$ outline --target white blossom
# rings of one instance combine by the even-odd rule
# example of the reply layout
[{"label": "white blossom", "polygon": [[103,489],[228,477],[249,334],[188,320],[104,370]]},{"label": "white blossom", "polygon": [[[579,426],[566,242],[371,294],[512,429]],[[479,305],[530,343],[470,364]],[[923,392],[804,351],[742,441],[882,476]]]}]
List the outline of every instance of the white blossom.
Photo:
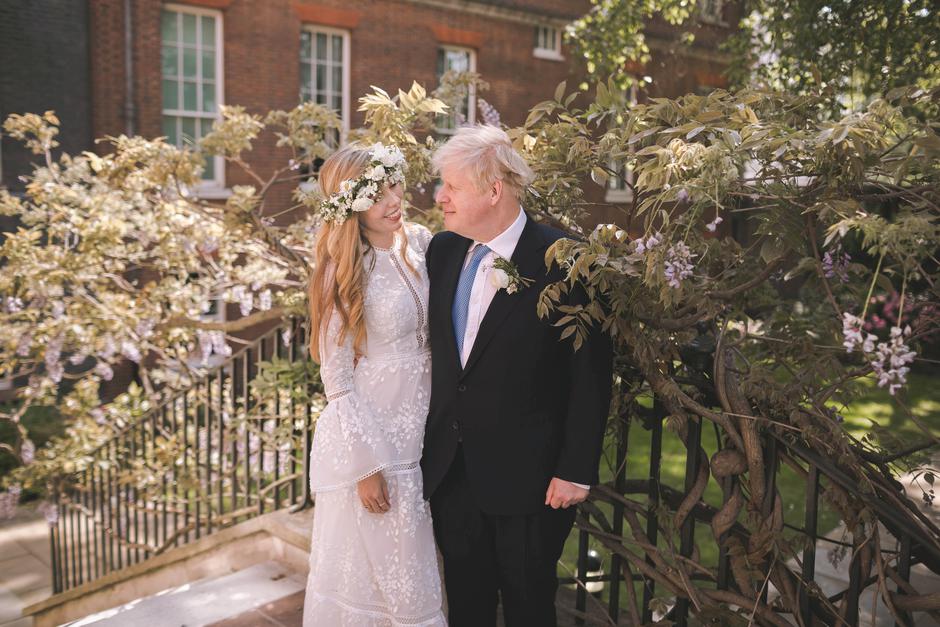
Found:
[{"label": "white blossom", "polygon": [[267,311],[271,309],[272,305],[272,295],[271,290],[267,289],[259,293],[259,299],[258,306],[259,310],[263,311]]},{"label": "white blossom", "polygon": [[136,363],[139,363],[141,359],[141,354],[140,350],[136,344],[130,340],[124,340],[121,345],[121,352],[124,357]]},{"label": "white blossom", "polygon": [[843,345],[848,353],[850,353],[864,342],[862,327],[863,327],[863,322],[860,318],[853,315],[848,312],[843,312]]},{"label": "white blossom", "polygon": [[24,357],[28,357],[32,342],[32,331],[27,331],[20,335],[17,343],[16,352],[17,356]]},{"label": "white blossom", "polygon": [[351,208],[353,212],[362,212],[367,211],[374,205],[374,201],[368,198],[362,197],[364,198],[357,198],[352,204]]},{"label": "white blossom", "polygon": [[917,354],[905,344],[905,337],[911,333],[909,325],[903,330],[896,326],[891,328],[889,341],[879,343],[872,356],[871,365],[878,379],[879,387],[888,387],[889,393],[893,396],[906,382],[906,377],[910,370],[908,364],[912,363]]},{"label": "white blossom", "polygon": [[8,313],[17,313],[21,311],[23,307],[23,301],[18,297],[11,297],[9,296],[4,298],[4,310]]},{"label": "white blossom", "polygon": [[34,461],[35,455],[35,444],[28,438],[22,441],[20,449],[20,457],[24,465],[29,465]]},{"label": "white blossom", "polygon": [[723,221],[721,217],[716,215],[713,221],[707,224],[706,225],[706,229],[710,232],[715,232],[717,228]]},{"label": "white blossom", "polygon": [[249,291],[245,290],[242,295],[239,301],[240,310],[241,316],[248,316],[251,312],[253,308],[254,301],[253,294]]},{"label": "white blossom", "polygon": [[109,382],[113,377],[113,369],[107,362],[103,361],[98,361],[98,363],[96,364],[94,372],[104,380]]}]

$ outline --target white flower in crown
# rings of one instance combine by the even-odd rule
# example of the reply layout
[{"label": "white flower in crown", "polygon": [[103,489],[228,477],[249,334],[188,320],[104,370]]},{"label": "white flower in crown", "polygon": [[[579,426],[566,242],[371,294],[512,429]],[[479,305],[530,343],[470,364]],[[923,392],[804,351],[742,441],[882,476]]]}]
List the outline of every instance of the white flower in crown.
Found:
[{"label": "white flower in crown", "polygon": [[323,221],[341,224],[354,213],[368,211],[374,204],[384,185],[392,186],[404,182],[403,167],[406,161],[403,154],[396,146],[386,146],[377,143],[370,148],[370,162],[358,178],[341,182],[337,193],[324,200],[321,204],[317,215]]},{"label": "white flower in crown", "polygon": [[497,256],[490,274],[490,280],[492,285],[498,290],[505,289],[508,294],[512,294],[531,284],[533,280],[521,276],[517,268],[512,262],[501,257]]},{"label": "white flower in crown", "polygon": [[374,205],[374,201],[367,197],[361,197],[353,201],[351,208],[353,212],[363,212],[368,210]]}]

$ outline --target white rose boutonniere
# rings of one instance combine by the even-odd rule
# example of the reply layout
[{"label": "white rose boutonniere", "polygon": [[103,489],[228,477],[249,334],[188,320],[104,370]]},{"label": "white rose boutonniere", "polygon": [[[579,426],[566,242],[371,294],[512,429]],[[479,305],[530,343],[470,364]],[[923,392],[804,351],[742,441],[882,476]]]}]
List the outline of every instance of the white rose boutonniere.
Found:
[{"label": "white rose boutonniere", "polygon": [[510,261],[504,258],[497,256],[496,260],[493,265],[493,270],[490,275],[490,279],[493,286],[498,289],[505,289],[508,294],[512,294],[531,284],[533,280],[521,276],[515,265]]}]

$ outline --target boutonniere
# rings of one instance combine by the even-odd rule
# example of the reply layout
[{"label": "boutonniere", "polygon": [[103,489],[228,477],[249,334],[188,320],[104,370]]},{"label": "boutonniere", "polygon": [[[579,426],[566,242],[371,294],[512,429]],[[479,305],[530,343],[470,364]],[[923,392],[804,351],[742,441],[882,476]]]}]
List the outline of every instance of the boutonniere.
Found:
[{"label": "boutonniere", "polygon": [[521,276],[517,268],[510,260],[497,256],[493,266],[493,270],[490,276],[491,283],[498,289],[505,289],[508,294],[512,294],[521,289],[533,283],[533,280]]}]

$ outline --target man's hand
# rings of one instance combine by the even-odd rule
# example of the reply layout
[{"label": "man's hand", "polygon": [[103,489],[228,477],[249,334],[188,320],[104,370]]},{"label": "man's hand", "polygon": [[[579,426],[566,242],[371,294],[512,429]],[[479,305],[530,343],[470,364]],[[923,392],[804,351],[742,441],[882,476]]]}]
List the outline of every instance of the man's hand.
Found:
[{"label": "man's hand", "polygon": [[564,508],[581,503],[587,498],[589,491],[565,480],[555,477],[551,481],[547,490],[545,504],[550,506],[555,509]]},{"label": "man's hand", "polygon": [[371,513],[381,514],[387,512],[390,506],[388,487],[383,475],[380,471],[356,483],[357,485],[357,493],[365,509]]}]

